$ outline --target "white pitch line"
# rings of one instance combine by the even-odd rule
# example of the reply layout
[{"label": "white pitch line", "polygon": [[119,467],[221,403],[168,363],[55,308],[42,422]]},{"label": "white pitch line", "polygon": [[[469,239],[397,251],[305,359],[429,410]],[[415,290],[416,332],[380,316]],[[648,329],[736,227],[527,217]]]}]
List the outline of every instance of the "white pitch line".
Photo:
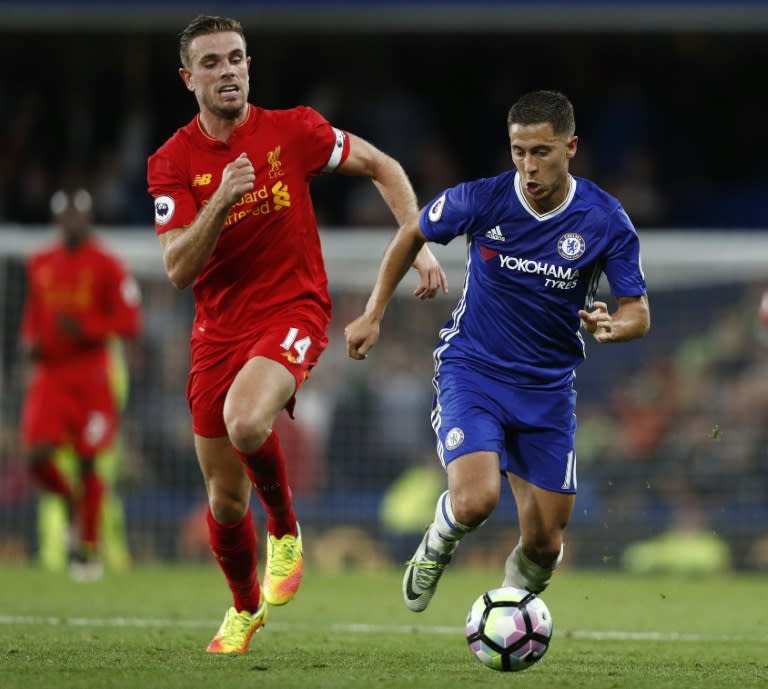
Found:
[{"label": "white pitch line", "polygon": [[123,627],[197,627],[210,626],[212,621],[194,620],[148,619],[134,618],[98,618],[39,616],[8,616],[0,615],[0,624],[15,625],[13,624],[32,625],[65,626]]},{"label": "white pitch line", "polygon": [[[179,620],[155,618],[127,618],[123,617],[105,618],[0,615],[0,625],[30,625],[131,628],[166,627],[206,628],[216,626],[217,620]],[[650,631],[639,632],[611,630],[602,631],[592,630],[555,630],[554,636],[566,638],[600,640],[711,642],[768,642],[768,635],[755,637]],[[358,623],[325,625],[325,629],[338,632],[367,633],[426,634],[464,634],[464,628],[456,626],[424,625],[382,625]],[[269,621],[269,628],[287,630],[304,628],[309,629],[318,629],[319,625],[305,623],[275,622]]]}]

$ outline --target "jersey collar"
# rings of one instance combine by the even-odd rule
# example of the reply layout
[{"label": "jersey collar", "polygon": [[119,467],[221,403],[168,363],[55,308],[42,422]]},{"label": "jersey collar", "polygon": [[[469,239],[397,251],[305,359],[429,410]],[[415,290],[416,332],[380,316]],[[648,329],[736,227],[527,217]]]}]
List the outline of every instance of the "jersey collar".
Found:
[{"label": "jersey collar", "polygon": [[[202,139],[210,145],[217,147],[225,147],[230,144],[222,142],[206,133],[202,123],[199,112],[194,121],[197,132]],[[230,139],[230,143],[232,138],[241,132],[246,131],[246,129],[255,119],[255,106],[249,102],[246,117],[240,124],[236,125],[232,132]]]},{"label": "jersey collar", "polygon": [[538,213],[530,204],[527,199],[523,190],[520,176],[516,171],[514,181],[514,188],[520,203],[527,212],[538,221],[544,221],[554,217],[560,214],[569,206],[575,195],[577,184],[577,180],[568,174],[569,183],[569,187],[567,195],[561,204],[552,210],[542,214]]}]

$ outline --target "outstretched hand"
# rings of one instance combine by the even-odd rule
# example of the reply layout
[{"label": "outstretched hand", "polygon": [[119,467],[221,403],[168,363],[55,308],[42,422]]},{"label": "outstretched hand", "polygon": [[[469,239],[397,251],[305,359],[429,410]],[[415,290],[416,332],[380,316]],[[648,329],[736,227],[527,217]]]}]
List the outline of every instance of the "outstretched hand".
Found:
[{"label": "outstretched hand", "polygon": [[438,290],[442,290],[443,294],[448,292],[448,284],[446,275],[441,265],[426,244],[424,244],[413,263],[413,267],[418,271],[419,277],[419,284],[413,292],[414,296],[422,300],[428,300],[434,298]]},{"label": "outstretched hand", "polygon": [[595,340],[602,343],[611,341],[613,338],[613,319],[605,302],[595,301],[592,305],[592,310],[588,311],[583,309],[579,310],[578,314],[582,321],[583,327],[592,334]]}]

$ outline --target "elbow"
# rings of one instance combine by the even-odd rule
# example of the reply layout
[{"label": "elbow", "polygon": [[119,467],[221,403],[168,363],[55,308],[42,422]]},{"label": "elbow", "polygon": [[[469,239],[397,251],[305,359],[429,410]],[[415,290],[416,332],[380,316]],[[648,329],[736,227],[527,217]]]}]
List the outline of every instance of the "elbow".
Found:
[{"label": "elbow", "polygon": [[166,262],[165,269],[167,276],[172,285],[179,290],[183,290],[191,284],[192,279],[186,272],[181,270],[176,266]]},{"label": "elbow", "polygon": [[163,250],[163,266],[167,276],[172,285],[178,289],[183,290],[191,284],[194,278],[192,271],[183,258],[183,250],[178,246],[179,242],[174,240],[177,230],[172,231],[160,237]]},{"label": "elbow", "polygon": [[181,291],[185,289],[190,285],[192,281],[188,279],[169,273],[168,276],[171,283],[175,288]]},{"label": "elbow", "polygon": [[426,243],[426,239],[419,229],[418,218],[415,218],[406,222],[399,228],[398,233],[404,242],[411,248],[414,253],[418,253]]}]

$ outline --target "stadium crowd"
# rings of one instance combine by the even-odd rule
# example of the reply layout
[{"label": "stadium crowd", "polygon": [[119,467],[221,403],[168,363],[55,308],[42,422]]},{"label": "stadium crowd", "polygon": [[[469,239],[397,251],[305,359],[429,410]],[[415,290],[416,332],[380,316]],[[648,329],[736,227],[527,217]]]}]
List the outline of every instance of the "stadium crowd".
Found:
[{"label": "stadium crowd", "polygon": [[[628,40],[625,34],[478,34],[268,33],[246,26],[253,58],[251,91],[263,107],[281,108],[298,102],[314,106],[339,126],[362,134],[404,164],[422,201],[457,181],[509,167],[503,114],[516,94],[533,87],[560,88],[572,98],[578,109],[577,133],[584,137],[573,173],[586,175],[621,198],[638,227],[721,228],[765,226],[768,204],[763,190],[768,180],[765,157],[738,154],[739,165],[725,164],[712,148],[733,152],[748,151],[765,113],[754,72],[768,60],[766,43],[759,34],[638,34]],[[175,74],[179,56],[168,48],[165,35],[136,31],[118,35],[44,32],[27,34],[0,31],[0,114],[6,124],[0,138],[0,223],[46,223],[50,194],[65,181],[91,189],[96,200],[96,224],[149,226],[152,210],[145,183],[146,156],[194,113]],[[330,177],[313,182],[320,226],[389,225],[386,209],[362,182]],[[23,54],[31,79],[18,81],[11,56]],[[521,69],[514,56],[536,54],[535,69]]]}]

